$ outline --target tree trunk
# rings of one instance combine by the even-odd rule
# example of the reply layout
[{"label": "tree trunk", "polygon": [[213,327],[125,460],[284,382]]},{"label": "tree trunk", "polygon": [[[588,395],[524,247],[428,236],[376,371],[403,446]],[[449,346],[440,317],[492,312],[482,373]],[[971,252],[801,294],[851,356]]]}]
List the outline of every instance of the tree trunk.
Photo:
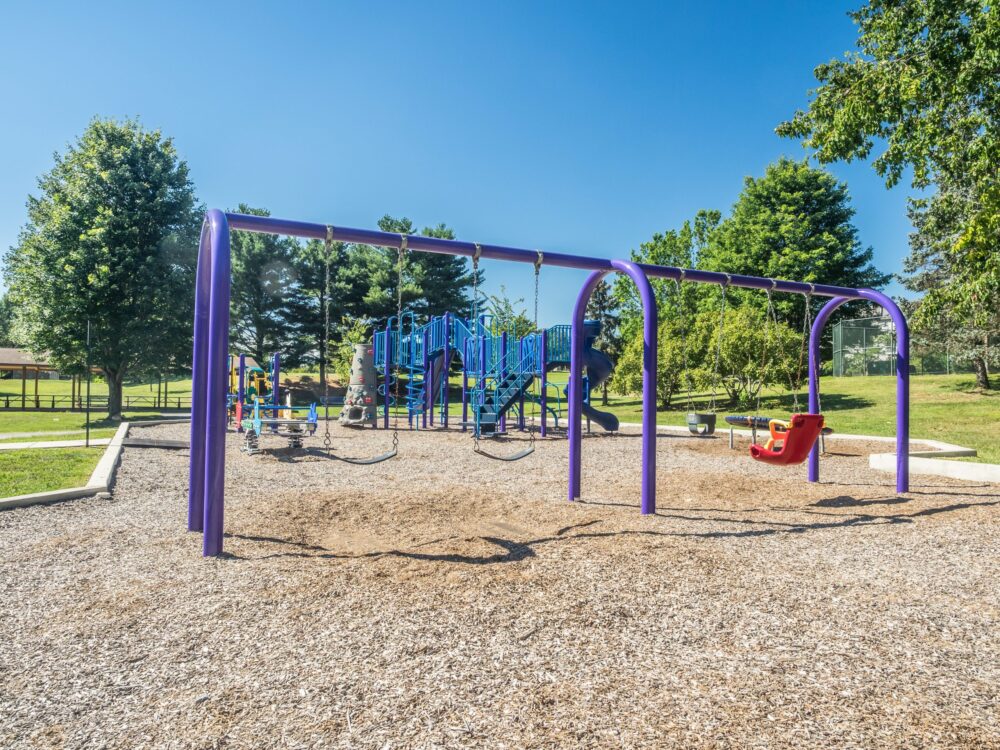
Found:
[{"label": "tree trunk", "polygon": [[663,394],[660,400],[660,409],[666,410],[670,409],[673,395],[674,391],[674,387],[670,385]]},{"label": "tree trunk", "polygon": [[108,418],[120,420],[122,415],[122,386],[124,373],[122,372],[103,370],[108,387]]},{"label": "tree trunk", "polygon": [[608,385],[606,379],[602,386],[602,399],[601,403],[603,407],[608,405]]},{"label": "tree trunk", "polygon": [[972,362],[976,377],[976,383],[977,387],[984,390],[988,390],[990,386],[989,379],[989,375],[986,360],[982,355],[977,355],[972,358]]}]

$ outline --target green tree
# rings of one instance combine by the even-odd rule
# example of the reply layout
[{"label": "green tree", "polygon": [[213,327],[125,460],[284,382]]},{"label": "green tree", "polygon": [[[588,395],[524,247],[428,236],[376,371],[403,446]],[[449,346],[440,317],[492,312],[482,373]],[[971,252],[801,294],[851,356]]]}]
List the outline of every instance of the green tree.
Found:
[{"label": "green tree", "polygon": [[523,306],[524,302],[523,298],[514,299],[509,296],[505,286],[501,286],[498,294],[489,296],[484,309],[493,317],[491,327],[495,334],[506,332],[509,338],[515,341],[535,330],[534,323]]},{"label": "green tree", "polygon": [[[910,208],[916,230],[911,237],[911,254],[905,266],[907,287],[925,296],[912,321],[917,331],[947,317],[969,327],[997,330],[996,311],[1000,306],[1000,171],[1000,110],[996,88],[1000,66],[1000,7],[985,0],[872,0],[851,15],[859,29],[857,51],[817,67],[814,73],[820,85],[813,92],[809,107],[778,127],[778,134],[802,139],[822,163],[869,158],[878,145],[873,167],[890,188],[899,183],[910,168],[913,188],[932,193],[911,199]],[[987,346],[976,363],[980,386],[988,387]]]},{"label": "green tree", "polygon": [[[294,313],[300,294],[297,272],[298,244],[294,240],[276,235],[237,231],[231,234],[231,273],[232,277],[230,311],[233,349],[251,354],[258,362],[265,362],[274,351],[280,353],[283,365],[293,367],[299,364],[315,340],[304,334],[301,322]],[[268,217],[269,211],[239,204],[237,212]]]},{"label": "green tree", "polygon": [[[693,222],[686,220],[679,230],[670,229],[660,233],[655,233],[649,241],[642,243],[638,250],[631,251],[631,259],[637,262],[686,268],[695,267],[698,255],[710,231],[714,230],[720,219],[718,211],[700,211]],[[621,325],[626,336],[631,339],[641,331],[643,316],[641,301],[633,281],[624,274],[617,274],[613,283],[613,293],[621,312]],[[650,280],[656,297],[659,319],[675,315],[676,310],[673,298],[675,287],[672,281],[655,278]]]},{"label": "green tree", "polygon": [[[404,266],[403,293],[405,307],[423,317],[440,315],[447,311],[460,312],[469,309],[471,302],[468,292],[473,280],[468,261],[463,257],[414,251],[407,254]],[[367,301],[383,311],[392,316],[396,312],[397,250],[378,248],[381,260],[373,277],[372,290]],[[379,220],[378,225],[381,231],[412,235],[416,231],[412,221],[406,217],[396,218],[387,214]],[[433,227],[425,227],[419,233],[423,236],[454,240],[454,232],[443,223]],[[365,264],[371,269],[371,259],[365,258]]]},{"label": "green tree", "polygon": [[[415,275],[421,291],[420,298],[414,303],[414,310],[420,315],[427,317],[442,315],[449,311],[462,315],[471,305],[470,287],[473,281],[470,262],[465,257],[442,254],[422,253],[414,253],[412,259],[416,266]],[[445,239],[456,239],[453,231],[442,223],[434,227],[425,227],[421,232],[423,236]]]},{"label": "green tree", "polygon": [[[296,322],[305,350],[304,359],[319,363],[321,383],[326,376],[328,358],[321,355],[327,351],[328,339],[325,318],[327,297],[326,268],[328,259],[325,242],[316,240],[295,244],[293,263],[297,280],[295,293],[290,302],[288,312]],[[335,337],[336,326],[345,314],[347,301],[337,284],[339,272],[347,265],[347,244],[334,241],[330,250],[330,319],[331,339]]]},{"label": "green tree", "polygon": [[[620,317],[618,313],[618,306],[610,285],[602,279],[597,285],[588,302],[585,314],[588,319],[598,321],[601,325],[601,329],[594,346],[608,356],[613,362],[617,362],[620,356],[622,348],[621,334],[619,329]],[[602,405],[608,405],[608,379],[602,385]]]},{"label": "green tree", "polygon": [[[763,386],[798,384],[797,366],[801,339],[798,333],[783,323],[769,320],[767,310],[753,305],[728,308],[722,321],[723,333],[719,347],[720,315],[713,311],[703,312],[697,317],[688,345],[701,352],[700,365],[693,369],[692,376],[697,386],[704,388],[723,387],[731,405],[746,408],[752,406]],[[718,350],[718,373],[715,372],[715,358]]]},{"label": "green tree", "polygon": [[[660,409],[669,409],[672,405],[674,397],[680,392],[685,391],[690,383],[683,370],[684,355],[682,339],[681,322],[676,318],[667,318],[660,323],[658,330],[657,397]],[[643,379],[642,369],[644,345],[643,339],[640,335],[631,337],[623,343],[612,378],[612,386],[618,393],[637,393],[641,391]]]},{"label": "green tree", "polygon": [[117,121],[95,119],[64,154],[56,154],[54,167],[39,178],[40,195],[28,197],[28,221],[6,259],[6,273],[11,303],[15,306],[18,335],[34,353],[45,352],[58,369],[70,371],[84,363],[86,320],[93,322],[93,363],[102,370],[109,389],[108,416],[120,416],[122,385],[124,377],[175,371],[189,362],[197,239],[201,217],[185,163],[179,159],[174,143],[157,130],[147,131],[136,120]]},{"label": "green tree", "polygon": [[348,383],[354,355],[354,344],[370,342],[372,333],[370,325],[361,320],[344,318],[339,323],[338,328],[342,335],[338,341],[332,344],[330,355],[330,366],[333,372],[342,383]]},{"label": "green tree", "polygon": [[5,293],[0,298],[0,347],[14,347],[17,345],[14,337],[13,325],[14,327],[14,311],[9,298],[9,295]]},{"label": "green tree", "polygon": [[[713,271],[852,287],[882,288],[891,278],[872,267],[872,248],[862,248],[852,221],[854,213],[846,185],[839,182],[827,171],[810,167],[805,163],[782,158],[767,167],[761,178],[748,177],[730,215],[713,230],[699,256],[699,267]],[[780,314],[795,329],[801,328],[804,317],[804,301],[801,297],[777,294],[773,300]],[[730,302],[737,305],[747,300],[761,306],[761,294],[733,289]]]}]

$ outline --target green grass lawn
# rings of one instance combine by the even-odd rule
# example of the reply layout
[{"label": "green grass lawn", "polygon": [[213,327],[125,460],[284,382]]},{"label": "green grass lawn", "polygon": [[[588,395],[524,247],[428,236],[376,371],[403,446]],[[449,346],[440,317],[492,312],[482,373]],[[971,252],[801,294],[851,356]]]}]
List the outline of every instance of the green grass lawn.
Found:
[{"label": "green grass lawn", "polygon": [[[987,393],[975,390],[973,377],[967,375],[940,375],[911,377],[911,437],[934,439],[976,449],[979,454],[977,460],[1000,464],[1000,390],[992,390]],[[828,425],[840,433],[891,436],[895,434],[895,400],[896,378],[891,376],[824,378],[821,382],[821,406]],[[785,391],[764,393],[760,413],[781,418],[792,412],[794,399]],[[608,410],[615,413],[624,421],[640,421],[641,404],[638,398],[611,398]],[[658,411],[657,419],[659,424],[684,425],[687,411],[686,399],[681,395],[671,410]],[[707,408],[708,399],[701,394],[695,400],[696,408]],[[746,413],[720,406],[719,414]],[[804,393],[799,398],[800,408],[805,409],[807,400]]]},{"label": "green grass lawn", "polygon": [[103,452],[103,448],[74,448],[70,449],[44,449],[5,451],[0,452],[0,498],[31,493],[49,491],[86,485]]},{"label": "green grass lawn", "polygon": [[[46,442],[68,440],[85,440],[85,431],[80,431],[67,434],[54,433],[29,437],[9,438],[0,438],[0,444],[10,443],[33,442]],[[91,429],[90,436],[92,440],[100,438],[111,438],[115,433],[117,429],[107,428],[101,428],[99,429]]]},{"label": "green grass lawn", "polygon": [[[968,375],[924,375],[911,377],[911,437],[934,439],[976,449],[979,455],[974,460],[1000,464],[1000,390],[993,389],[986,393],[975,389],[973,376]],[[865,377],[824,377],[821,382],[821,405],[828,424],[838,433],[890,436],[895,434],[895,398],[896,380],[894,376],[869,376]],[[600,394],[594,394],[595,407],[615,413],[624,422],[641,422],[641,399],[637,396],[620,396],[610,393],[607,407],[599,405]],[[793,398],[786,390],[771,390],[764,393],[760,410],[762,415],[784,417],[793,412]],[[669,409],[658,409],[657,422],[664,425],[685,426],[688,409],[686,397],[680,393]],[[696,410],[708,410],[709,394],[699,393],[692,396]],[[723,398],[717,410],[721,415],[748,412],[726,406]],[[566,383],[567,372],[551,373],[551,382]],[[799,399],[800,409],[805,410],[807,400],[804,390]],[[449,413],[460,414],[460,407],[453,405]],[[452,379],[453,389],[460,386],[459,379]]]},{"label": "green grass lawn", "polygon": [[[25,411],[0,409],[0,434],[19,432],[63,431],[70,430],[82,433],[85,429],[85,413],[74,411]],[[119,424],[105,418],[105,412],[96,409],[91,412],[91,429],[92,435],[97,431],[109,431],[112,435]],[[128,421],[143,421],[152,419],[176,417],[178,415],[169,413],[163,414],[157,411],[144,410],[146,411],[133,410],[127,412],[124,418]]]}]

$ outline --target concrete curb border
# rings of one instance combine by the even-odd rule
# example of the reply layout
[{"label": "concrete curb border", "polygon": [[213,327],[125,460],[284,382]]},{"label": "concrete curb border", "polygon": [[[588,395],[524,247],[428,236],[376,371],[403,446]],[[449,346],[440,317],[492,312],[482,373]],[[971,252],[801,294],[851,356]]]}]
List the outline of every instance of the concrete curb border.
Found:
[{"label": "concrete curb border", "polygon": [[110,492],[113,486],[115,472],[119,464],[124,440],[131,425],[127,422],[122,422],[91,475],[86,486],[10,497],[0,499],[0,511],[8,509],[55,502],[92,496]]}]

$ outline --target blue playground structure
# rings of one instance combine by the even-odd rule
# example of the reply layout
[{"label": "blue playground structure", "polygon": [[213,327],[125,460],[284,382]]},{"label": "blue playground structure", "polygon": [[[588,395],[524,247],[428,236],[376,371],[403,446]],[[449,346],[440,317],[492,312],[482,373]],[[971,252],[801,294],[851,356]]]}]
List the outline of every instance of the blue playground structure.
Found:
[{"label": "blue playground structure", "polygon": [[[400,320],[394,315],[373,337],[375,365],[384,378],[378,392],[382,400],[383,427],[388,429],[390,409],[394,404],[394,370],[406,375],[405,389],[400,388],[400,409],[404,408],[410,428],[420,429],[435,425],[435,416],[443,427],[449,427],[449,401],[448,374],[456,356],[462,365],[461,386],[462,430],[471,429],[476,438],[496,437],[506,433],[508,416],[512,415],[518,429],[525,429],[526,405],[537,404],[540,411],[540,435],[546,436],[551,416],[557,429],[561,418],[565,421],[565,390],[548,380],[549,371],[570,365],[571,325],[557,325],[528,334],[518,339],[498,330],[489,314],[467,319],[449,312],[421,323],[413,313],[405,312]],[[614,365],[608,356],[592,346],[600,332],[599,321],[586,321],[584,336],[584,415],[607,431],[619,429],[617,416],[594,408],[588,395],[610,376]]]}]

